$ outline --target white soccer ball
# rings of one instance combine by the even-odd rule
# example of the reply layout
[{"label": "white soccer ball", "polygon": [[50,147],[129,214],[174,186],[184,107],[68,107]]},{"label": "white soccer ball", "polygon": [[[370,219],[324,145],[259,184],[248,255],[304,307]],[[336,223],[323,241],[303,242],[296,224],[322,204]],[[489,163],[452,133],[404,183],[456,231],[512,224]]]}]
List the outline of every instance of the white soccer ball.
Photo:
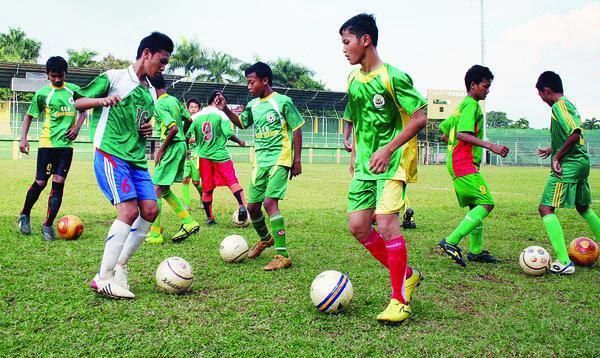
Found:
[{"label": "white soccer ball", "polygon": [[242,236],[238,235],[229,235],[223,239],[220,245],[220,254],[224,261],[229,263],[238,262],[242,262],[247,258],[249,249],[248,243],[246,241]]},{"label": "white soccer ball", "polygon": [[530,246],[523,250],[520,255],[519,259],[519,263],[521,267],[526,274],[534,276],[538,276],[543,275],[548,272],[551,261],[551,257],[547,250],[542,247],[538,246]]},{"label": "white soccer ball", "polygon": [[249,215],[248,213],[246,221],[242,222],[238,220],[238,215],[239,209],[240,208],[236,209],[232,215],[232,222],[234,226],[239,227],[246,227],[250,225],[251,224],[251,220]]},{"label": "white soccer ball", "polygon": [[162,291],[169,293],[182,293],[188,291],[193,282],[193,273],[191,265],[185,260],[179,257],[170,257],[160,263],[156,271],[156,280],[158,288]]},{"label": "white soccer ball", "polygon": [[353,286],[347,275],[346,275],[334,270],[329,270],[321,273],[312,281],[310,294],[312,302],[321,312],[330,313],[335,313],[344,310],[350,303],[353,297]]}]

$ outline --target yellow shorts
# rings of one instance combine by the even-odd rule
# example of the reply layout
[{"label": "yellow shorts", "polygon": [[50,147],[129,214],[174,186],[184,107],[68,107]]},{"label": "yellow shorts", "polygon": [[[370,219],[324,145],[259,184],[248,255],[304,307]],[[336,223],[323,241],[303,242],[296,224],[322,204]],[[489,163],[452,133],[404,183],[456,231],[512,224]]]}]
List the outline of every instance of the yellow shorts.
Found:
[{"label": "yellow shorts", "polygon": [[353,179],[351,183],[348,195],[348,212],[351,212],[370,209],[375,209],[375,215],[393,214],[403,212],[407,204],[406,191],[406,182],[397,180],[363,180]]}]

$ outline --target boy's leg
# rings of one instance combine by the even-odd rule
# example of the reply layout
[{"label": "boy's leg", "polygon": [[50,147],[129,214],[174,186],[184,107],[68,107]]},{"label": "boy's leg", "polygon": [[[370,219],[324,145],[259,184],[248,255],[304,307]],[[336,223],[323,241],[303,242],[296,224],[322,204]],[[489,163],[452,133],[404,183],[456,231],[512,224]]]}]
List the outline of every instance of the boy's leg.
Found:
[{"label": "boy's leg", "polygon": [[238,222],[245,222],[248,217],[248,213],[246,207],[246,201],[245,201],[243,189],[239,183],[234,166],[232,160],[228,160],[228,161],[220,163],[216,163],[216,167],[218,174],[222,179],[223,183],[229,187],[237,202],[239,206],[238,213]]},{"label": "boy's leg", "polygon": [[287,248],[285,222],[284,218],[279,209],[278,202],[284,198],[287,187],[289,168],[281,166],[273,166],[269,172],[268,182],[265,194],[264,206],[266,211],[270,218],[271,227],[273,234],[276,254],[273,260],[262,269],[267,271],[271,271],[285,268],[289,268],[292,264]]},{"label": "boy's leg", "polygon": [[[191,178],[188,176],[184,176],[182,183],[182,200],[187,209],[189,210],[191,204],[190,193],[190,182]],[[186,165],[186,172],[188,168],[188,165]]]},{"label": "boy's leg", "polygon": [[261,208],[264,200],[267,187],[269,172],[269,168],[262,168],[254,167],[252,173],[249,188],[248,209],[252,224],[260,240],[254,244],[248,253],[248,257],[251,259],[257,258],[266,248],[271,246],[274,244],[274,240],[269,231]]},{"label": "boy's leg", "polygon": [[214,188],[216,188],[216,184],[214,178],[214,169],[212,161],[204,158],[199,158],[199,165],[200,169],[199,173],[202,183],[201,189],[202,191],[201,198],[202,202],[207,218],[207,225],[213,225],[217,223],[215,220],[214,214],[212,209]]},{"label": "boy's leg", "polygon": [[202,202],[207,218],[207,223],[210,225],[216,224],[212,207],[213,201],[213,190],[209,190],[202,193]]},{"label": "boy's leg", "polygon": [[575,202],[577,211],[581,215],[588,225],[588,226],[595,236],[596,240],[600,240],[600,219],[594,211],[590,206],[591,202],[591,192],[589,186],[588,180],[587,179],[577,183],[576,194],[576,200]]},{"label": "boy's leg", "polygon": [[36,172],[35,180],[31,185],[27,192],[23,208],[20,213],[19,222],[19,228],[21,232],[27,235],[31,234],[30,216],[32,208],[39,198],[40,194],[46,186],[53,169],[50,154],[50,148],[39,148],[37,153]]}]

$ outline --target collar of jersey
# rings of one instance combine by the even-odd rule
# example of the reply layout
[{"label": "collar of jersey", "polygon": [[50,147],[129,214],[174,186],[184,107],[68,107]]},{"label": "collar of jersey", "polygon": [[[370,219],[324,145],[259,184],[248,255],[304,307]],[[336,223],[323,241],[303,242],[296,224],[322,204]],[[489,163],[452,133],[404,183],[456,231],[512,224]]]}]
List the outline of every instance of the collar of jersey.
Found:
[{"label": "collar of jersey", "polygon": [[160,99],[168,96],[168,93],[164,92],[166,93],[164,93],[157,98],[158,99]]},{"label": "collar of jersey", "polygon": [[378,67],[370,72],[366,73],[361,70],[357,70],[355,74],[355,78],[359,81],[365,83],[369,82],[376,77],[381,74],[386,72],[387,68],[384,63]]},{"label": "collar of jersey", "polygon": [[52,83],[50,84],[53,89],[57,90],[64,89],[66,86],[66,82],[63,81],[63,85],[59,87],[53,85]]},{"label": "collar of jersey", "polygon": [[274,92],[269,95],[269,96],[262,98],[260,98],[260,101],[263,102],[267,101],[274,96],[277,92],[274,91]]}]

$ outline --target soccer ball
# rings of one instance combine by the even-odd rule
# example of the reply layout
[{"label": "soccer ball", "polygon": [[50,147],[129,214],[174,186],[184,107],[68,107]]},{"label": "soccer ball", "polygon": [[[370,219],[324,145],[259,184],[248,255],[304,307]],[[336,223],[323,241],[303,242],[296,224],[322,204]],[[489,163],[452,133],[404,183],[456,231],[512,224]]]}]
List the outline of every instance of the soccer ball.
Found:
[{"label": "soccer ball", "polygon": [[246,241],[242,236],[238,235],[229,235],[223,239],[220,245],[220,254],[223,260],[228,263],[241,262],[247,258],[249,247]]},{"label": "soccer ball", "polygon": [[548,272],[550,263],[551,261],[551,257],[547,250],[542,247],[538,246],[530,246],[523,250],[520,255],[519,259],[519,263],[524,272],[529,275],[535,276],[539,276],[543,275]]},{"label": "soccer ball", "polygon": [[311,285],[311,290],[310,295],[313,303],[319,311],[327,313],[335,313],[340,312],[346,308],[350,303],[353,297],[353,286],[347,275],[346,275],[334,270],[329,270],[321,273],[314,279]]},{"label": "soccer ball", "polygon": [[83,232],[84,228],[83,222],[75,215],[65,215],[58,221],[57,226],[57,232],[59,237],[65,240],[74,240],[80,237]]},{"label": "soccer ball", "polygon": [[577,264],[583,266],[590,266],[598,259],[600,252],[598,249],[598,245],[592,240],[588,238],[584,237],[580,237],[573,240],[570,244],[568,248],[568,254],[571,260]]},{"label": "soccer ball", "polygon": [[234,226],[239,227],[246,227],[250,225],[251,221],[249,214],[245,222],[242,222],[238,220],[238,216],[239,208],[232,213],[232,222]]},{"label": "soccer ball", "polygon": [[168,293],[183,293],[189,290],[193,282],[193,273],[191,265],[185,260],[179,257],[170,257],[160,263],[156,271],[156,280],[158,288],[162,291]]}]

